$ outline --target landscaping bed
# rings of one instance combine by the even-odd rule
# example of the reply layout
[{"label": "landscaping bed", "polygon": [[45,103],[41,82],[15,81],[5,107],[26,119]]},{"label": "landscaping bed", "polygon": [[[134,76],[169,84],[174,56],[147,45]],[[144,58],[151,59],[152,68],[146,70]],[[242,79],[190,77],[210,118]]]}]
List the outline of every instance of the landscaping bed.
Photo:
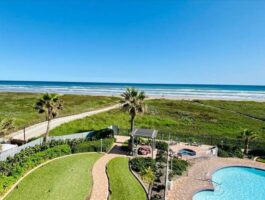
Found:
[{"label": "landscaping bed", "polygon": [[168,148],[168,144],[164,142],[157,142],[156,145],[157,150],[156,161],[156,169],[155,178],[152,186],[151,193],[151,200],[164,200],[165,198],[165,192],[167,173],[166,175],[167,168],[167,164]]}]

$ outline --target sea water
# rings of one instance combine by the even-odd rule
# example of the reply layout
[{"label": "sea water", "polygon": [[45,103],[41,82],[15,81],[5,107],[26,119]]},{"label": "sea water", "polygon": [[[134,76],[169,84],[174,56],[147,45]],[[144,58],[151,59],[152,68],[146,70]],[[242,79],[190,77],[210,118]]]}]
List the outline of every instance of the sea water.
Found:
[{"label": "sea water", "polygon": [[77,94],[100,95],[104,95],[115,96],[119,95],[128,87],[133,87],[146,92],[147,96],[175,98],[199,99],[204,98],[211,99],[229,99],[233,100],[237,99],[248,100],[265,100],[265,86],[257,86],[235,85],[210,85],[188,84],[152,84],[130,83],[97,83],[75,82],[52,82],[30,81],[0,81],[0,92],[50,92],[66,94]]}]

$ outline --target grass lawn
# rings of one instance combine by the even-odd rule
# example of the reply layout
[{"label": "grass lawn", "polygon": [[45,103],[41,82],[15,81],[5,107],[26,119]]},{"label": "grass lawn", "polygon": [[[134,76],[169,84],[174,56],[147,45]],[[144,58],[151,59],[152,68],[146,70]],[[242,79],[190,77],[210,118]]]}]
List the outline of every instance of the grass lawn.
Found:
[{"label": "grass lawn", "polygon": [[[15,130],[21,129],[25,126],[28,126],[38,122],[45,121],[44,115],[40,115],[34,110],[34,106],[37,99],[41,97],[41,94],[23,93],[0,93],[0,118],[11,118],[14,120]],[[61,97],[64,102],[64,110],[60,112],[59,116],[65,116],[79,113],[92,110],[93,109],[104,107],[118,102],[118,98],[114,97],[110,97],[77,95],[62,95]]]},{"label": "grass lawn", "polygon": [[115,158],[110,161],[107,166],[107,172],[109,177],[111,194],[110,196],[110,200],[145,200],[146,198],[145,192],[143,188],[130,171],[128,165],[129,159],[124,157],[122,158]]},{"label": "grass lawn", "polygon": [[[256,132],[259,137],[259,140],[265,140],[265,122],[260,120],[253,119],[246,116],[225,110],[207,106],[204,105],[220,105],[224,103],[221,101],[201,101],[205,104],[198,104],[197,102],[191,101],[169,100],[162,99],[158,100],[147,100],[148,110],[143,116],[137,116],[135,124],[137,128],[153,128],[158,130],[160,134],[165,133],[189,135],[199,135],[203,134],[205,135],[224,136],[234,138],[238,138],[242,130],[246,128],[250,129]],[[117,125],[122,129],[129,129],[129,114],[120,110],[114,110],[109,112],[96,115],[64,124],[51,131],[51,135],[59,135],[69,133],[81,132],[91,130],[97,130],[112,125]],[[265,108],[264,103],[248,102],[250,103],[243,103],[244,107],[244,110],[249,110],[252,114],[265,118]],[[230,110],[238,110],[239,103],[231,102]]]},{"label": "grass lawn", "polygon": [[38,169],[29,175],[20,183],[18,188],[13,191],[5,200],[71,200],[83,200],[90,194],[92,187],[92,178],[91,171],[92,167],[95,162],[101,155],[97,153],[89,153],[83,154],[75,155],[56,160],[49,163]]}]

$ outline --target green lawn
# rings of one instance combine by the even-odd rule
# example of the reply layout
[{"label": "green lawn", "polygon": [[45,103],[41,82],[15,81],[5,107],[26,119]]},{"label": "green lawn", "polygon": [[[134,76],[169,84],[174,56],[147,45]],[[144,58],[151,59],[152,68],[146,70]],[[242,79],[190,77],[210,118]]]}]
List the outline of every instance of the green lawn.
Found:
[{"label": "green lawn", "polygon": [[[247,128],[255,131],[259,137],[260,140],[265,140],[265,122],[247,117],[236,113],[221,109],[206,106],[193,101],[166,100],[161,99],[159,100],[149,100],[146,102],[148,106],[148,111],[142,116],[137,116],[135,126],[141,128],[155,128],[161,133],[165,133],[189,135],[199,135],[203,134],[205,135],[224,136],[234,138],[238,138],[238,137],[243,129]],[[117,125],[122,129],[129,129],[129,114],[119,110],[113,110],[109,112],[96,115],[64,124],[51,131],[51,135],[61,135],[67,133],[71,133],[102,129],[110,125]],[[242,104],[245,106],[244,110],[248,110],[252,113],[265,118],[265,107],[263,103],[259,103],[253,102],[253,106],[251,102]],[[223,101],[201,101],[207,105],[216,105],[223,104]],[[231,102],[230,109],[237,110],[239,102]],[[229,104],[230,102],[225,102]]]},{"label": "green lawn", "polygon": [[5,200],[83,200],[90,194],[92,187],[92,178],[91,171],[92,167],[96,160],[100,158],[102,154],[94,153],[89,153],[85,154],[80,154],[67,157],[56,160],[49,163],[38,169],[29,175],[20,183],[18,188],[13,191]]},{"label": "green lawn", "polygon": [[107,166],[107,172],[109,177],[111,194],[110,196],[110,200],[144,200],[146,199],[146,195],[144,190],[141,185],[136,179],[130,171],[129,168],[129,159],[124,157],[122,158],[115,158],[110,161]]},{"label": "green lawn", "polygon": [[[41,94],[23,93],[0,93],[0,118],[11,118],[14,120],[15,130],[23,128],[24,126],[28,126],[38,122],[44,121],[45,119],[44,115],[40,115],[34,110],[34,106],[37,99],[41,97]],[[93,109],[104,107],[118,102],[118,98],[114,97],[91,96],[79,95],[63,95],[61,97],[64,102],[64,110],[60,112],[59,116],[65,116],[79,113],[92,110]]]}]

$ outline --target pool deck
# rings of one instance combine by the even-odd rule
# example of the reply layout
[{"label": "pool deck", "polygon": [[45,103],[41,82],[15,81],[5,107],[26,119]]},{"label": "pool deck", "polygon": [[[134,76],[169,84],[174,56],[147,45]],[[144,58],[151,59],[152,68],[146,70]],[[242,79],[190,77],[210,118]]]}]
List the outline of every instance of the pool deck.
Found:
[{"label": "pool deck", "polygon": [[265,164],[251,160],[247,159],[230,158],[208,157],[208,158],[204,157],[200,158],[191,159],[192,164],[189,168],[186,175],[184,175],[173,181],[173,185],[171,189],[167,193],[168,200],[191,200],[195,193],[201,190],[209,189],[213,190],[213,186],[211,182],[211,175],[217,170],[224,167],[235,166],[243,166],[257,168],[265,170]]},{"label": "pool deck", "polygon": [[197,146],[188,145],[185,143],[178,143],[178,144],[170,146],[170,149],[177,153],[178,152],[180,151],[178,150],[184,149],[188,149],[192,150],[196,152],[196,155],[194,156],[182,156],[181,158],[184,160],[188,160],[201,157],[209,157],[211,153],[211,152],[212,151],[208,150],[214,146],[207,145],[203,145]]}]

